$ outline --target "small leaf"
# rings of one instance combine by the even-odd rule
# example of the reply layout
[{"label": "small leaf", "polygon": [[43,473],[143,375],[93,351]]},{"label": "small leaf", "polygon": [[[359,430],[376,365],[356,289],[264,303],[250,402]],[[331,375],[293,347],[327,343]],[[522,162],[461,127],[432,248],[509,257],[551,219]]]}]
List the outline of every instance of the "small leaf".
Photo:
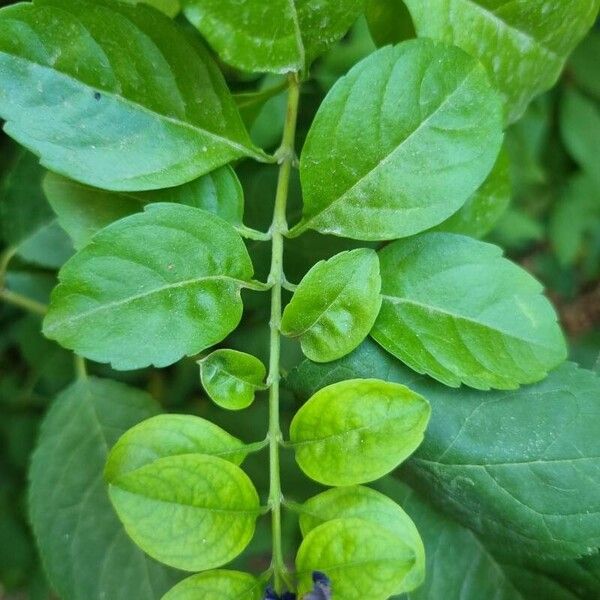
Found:
[{"label": "small leaf", "polygon": [[178,584],[163,596],[161,600],[261,600],[263,584],[260,580],[249,574],[237,571],[221,570],[213,570],[188,577]]},{"label": "small leaf", "polygon": [[478,389],[514,389],[521,384],[537,382],[566,358],[566,348],[554,309],[542,293],[542,286],[524,270],[502,257],[501,248],[463,236],[446,233],[428,233],[412,239],[399,241],[388,246],[380,252],[383,304],[371,336],[383,347],[419,373],[425,373],[447,385],[456,387],[463,383]]},{"label": "small leaf", "polygon": [[423,39],[380,49],[359,63],[335,84],[320,107],[312,125],[302,152],[300,170],[304,199],[303,219],[290,233],[296,235],[309,228],[325,233],[365,240],[383,240],[409,236],[438,224],[457,211],[480,186],[492,168],[502,143],[501,104],[482,66],[461,50]]},{"label": "small leaf", "polygon": [[377,254],[371,249],[358,249],[338,254],[326,261],[321,261],[312,267],[300,283],[289,304],[285,307],[281,323],[282,335],[299,338],[304,354],[313,361],[325,362],[337,359],[350,352],[360,344],[372,328],[381,305],[381,281]]},{"label": "small leaf", "polygon": [[371,36],[378,47],[394,44],[416,37],[415,29],[409,12],[402,0],[368,0],[365,14]]},{"label": "small leaf", "polygon": [[89,377],[72,385],[55,399],[43,422],[37,447],[33,455],[30,472],[29,509],[31,521],[47,574],[57,595],[72,600],[155,600],[179,580],[180,576],[148,557],[128,538],[110,503],[102,474],[108,450],[128,428],[158,412],[159,406],[148,394],[116,382]]},{"label": "small leaf", "polygon": [[242,0],[232,4],[216,0],[183,0],[184,12],[189,21],[196,26],[223,60],[233,66],[248,72],[265,72],[284,73],[303,70],[315,58],[343,36],[362,11],[364,0],[271,0],[266,4],[261,0]]},{"label": "small leaf", "polygon": [[521,116],[531,99],[550,88],[557,80],[567,57],[594,23],[598,10],[598,0],[564,0],[557,2],[546,0],[529,0],[525,2],[490,2],[486,0],[404,0],[411,13],[419,36],[427,37],[455,45],[481,60],[488,70],[504,99],[506,118],[510,124]]},{"label": "small leaf", "polygon": [[148,554],[159,561],[182,570],[197,571],[218,567],[230,561],[242,552],[253,536],[256,519],[260,512],[258,495],[250,479],[239,467],[221,458],[202,454],[188,454],[161,458],[110,480],[109,495],[117,513],[130,537]]},{"label": "small leaf", "polygon": [[151,463],[160,458],[185,454],[206,454],[220,457],[239,465],[245,456],[243,443],[216,425],[205,419],[190,415],[169,414],[156,416],[141,422],[122,435],[110,451],[105,470],[105,479],[110,482],[127,473]]},{"label": "small leaf", "polygon": [[361,486],[353,486],[328,490],[310,499],[301,506],[300,525],[304,537],[322,523],[339,518],[358,518],[378,524],[397,537],[401,544],[409,546],[414,553],[415,559],[413,567],[407,574],[395,593],[399,594],[414,589],[423,583],[425,575],[425,551],[418,531],[411,519],[398,504],[386,496],[374,490]]},{"label": "small leaf", "polygon": [[100,362],[110,362],[117,369],[134,369],[150,365],[165,366],[175,362],[185,355],[193,355],[220,341],[237,326],[242,314],[240,288],[252,278],[253,267],[242,240],[232,227],[220,218],[199,209],[175,204],[158,203],[147,206],[145,212],[127,217],[102,230],[60,270],[59,277],[61,283],[53,292],[51,305],[44,323],[45,335],[84,356]]},{"label": "small leaf", "polygon": [[241,225],[244,205],[243,193],[239,180],[231,167],[225,166],[199,178],[177,187],[154,191],[121,193],[108,191],[90,187],[50,172],[46,174],[43,183],[44,192],[62,227],[72,239],[77,250],[86,245],[97,231],[117,220],[140,211],[149,202],[172,202],[195,207],[215,214],[234,225]]},{"label": "small leaf", "polygon": [[430,414],[430,407],[426,400],[406,387],[372,379],[341,381],[322,389],[309,399],[299,410],[292,421],[290,429],[290,438],[296,453],[296,460],[303,471],[314,480],[327,485],[350,485],[372,481],[391,471],[410,455],[420,445]]},{"label": "small leaf", "polygon": [[264,157],[252,145],[233,100],[217,67],[198,41],[184,35],[169,18],[144,5],[132,6],[109,0],[37,0],[5,7],[0,12],[0,114],[6,121],[4,131],[41,158],[43,166],[73,179],[105,189],[118,190],[154,189],[180,185],[242,156]]},{"label": "small leaf", "polygon": [[382,526],[373,522],[356,518],[347,518],[328,521],[311,531],[304,539],[298,551],[296,563],[300,594],[312,590],[312,572],[316,570],[324,572],[331,579],[332,597],[347,600],[385,600],[401,588],[402,582],[413,567],[416,559],[413,550]]},{"label": "small leaf", "polygon": [[238,410],[246,408],[252,404],[257,390],[265,389],[264,381],[266,374],[266,370],[262,362],[252,355],[234,350],[226,349],[219,349],[200,361],[200,373],[202,384],[210,397],[217,405],[229,410]]}]

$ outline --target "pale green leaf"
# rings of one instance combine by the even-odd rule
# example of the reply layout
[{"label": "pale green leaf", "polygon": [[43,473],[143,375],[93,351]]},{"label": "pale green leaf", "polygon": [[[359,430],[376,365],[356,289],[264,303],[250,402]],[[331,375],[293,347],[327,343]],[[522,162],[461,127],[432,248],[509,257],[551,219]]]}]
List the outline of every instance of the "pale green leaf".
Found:
[{"label": "pale green leaf", "polygon": [[300,508],[300,527],[304,536],[324,522],[340,518],[358,518],[378,524],[394,535],[404,545],[408,545],[414,553],[415,561],[412,568],[406,575],[396,593],[413,590],[422,584],[425,576],[425,552],[420,535],[411,519],[398,504],[386,496],[374,490],[361,486],[353,486],[328,490],[306,501]]},{"label": "pale green leaf", "polygon": [[368,0],[367,2],[365,14],[371,36],[378,47],[394,44],[416,37],[415,29],[409,12],[406,6],[402,0]]},{"label": "pale green leaf", "polygon": [[456,45],[481,60],[488,70],[504,99],[507,122],[516,121],[523,113],[531,99],[550,88],[557,80],[567,57],[594,23],[598,10],[599,0],[522,0],[518,1],[478,0],[404,0],[410,11],[419,35]]},{"label": "pale green leaf", "polygon": [[58,596],[70,600],[155,600],[168,590],[179,578],[176,574],[153,561],[134,545],[119,522],[110,503],[102,474],[108,450],[122,433],[140,421],[157,413],[159,407],[148,394],[112,381],[89,378],[72,385],[54,401],[43,423],[31,466],[29,499],[30,517],[47,574]]},{"label": "pale green leaf", "polygon": [[145,205],[152,202],[174,202],[206,210],[219,216],[233,225],[241,225],[244,205],[243,191],[235,173],[228,165],[182,185],[162,190],[155,190],[143,192],[112,192],[91,187],[50,172],[44,177],[43,188],[47,198],[58,218],[60,225],[69,234],[78,250],[86,245],[97,231],[119,219],[142,210]]},{"label": "pale green leaf", "polygon": [[109,485],[109,495],[118,515],[130,537],[148,554],[159,561],[182,570],[197,571],[219,567],[239,555],[251,540],[254,533],[256,519],[260,513],[258,494],[248,476],[237,466],[221,458],[202,454],[188,454],[160,458],[135,470],[116,477]]},{"label": "pale green leaf", "polygon": [[483,237],[492,230],[505,212],[509,204],[512,192],[510,174],[510,164],[508,153],[503,149],[499,155],[494,167],[483,184],[455,214],[433,229],[468,235],[478,238]]},{"label": "pale green leaf", "polygon": [[380,252],[383,304],[372,332],[374,339],[395,356],[420,373],[425,373],[454,388],[463,383],[478,389],[513,389],[522,384],[538,381],[566,358],[566,346],[553,307],[543,294],[541,284],[525,271],[503,257],[501,248],[460,235],[435,232],[391,244]]},{"label": "pale green leaf", "polygon": [[124,433],[110,451],[104,473],[105,479],[110,482],[125,474],[151,463],[160,458],[185,454],[206,454],[220,457],[239,465],[245,456],[243,443],[216,425],[205,419],[190,415],[165,414],[156,416],[141,422]]},{"label": "pale green leaf", "polygon": [[242,240],[232,227],[217,216],[195,208],[176,204],[157,203],[148,205],[144,212],[127,217],[102,230],[62,268],[59,274],[60,284],[53,292],[51,305],[44,323],[44,334],[83,356],[101,362],[110,362],[116,369],[133,369],[151,365],[166,366],[187,355],[193,355],[220,341],[237,326],[242,314],[240,290],[252,277],[253,267]]},{"label": "pale green leaf", "polygon": [[215,570],[194,575],[182,581],[163,596],[162,600],[262,600],[262,586],[261,581],[249,574],[237,571]]},{"label": "pale green leaf", "polygon": [[5,131],[40,157],[43,165],[70,178],[105,189],[120,190],[154,189],[182,184],[242,156],[262,157],[253,147],[221,74],[199,42],[184,35],[170,19],[153,9],[140,5],[135,7],[109,0],[37,0],[0,9],[0,116],[6,120]]},{"label": "pale green leaf", "polygon": [[240,0],[234,3],[217,0],[183,0],[185,15],[198,29],[225,62],[245,71],[283,73],[302,70],[315,58],[343,36],[359,15],[364,5],[364,0],[271,0],[267,3],[260,0]]},{"label": "pale green leaf", "polygon": [[315,117],[302,152],[300,169],[304,198],[303,220],[291,231],[296,236],[308,227],[326,233],[366,240],[383,240],[408,236],[437,225],[459,209],[484,181],[493,166],[502,143],[501,104],[482,66],[461,50],[426,40],[414,40],[392,47],[382,48],[359,63],[331,89]]},{"label": "pale green leaf", "polygon": [[253,403],[256,391],[265,389],[266,368],[260,360],[252,355],[234,350],[226,349],[218,349],[205,358],[199,361],[201,381],[210,398],[218,405],[228,410],[238,410],[246,408]]},{"label": "pale green leaf", "polygon": [[298,551],[296,562],[300,596],[312,588],[311,578],[312,572],[316,570],[324,572],[330,578],[334,597],[343,600],[386,600],[401,587],[403,581],[415,564],[415,555],[412,549],[384,527],[371,521],[355,518],[344,518],[331,520],[313,529],[304,539]]},{"label": "pale green leaf", "polygon": [[409,456],[420,444],[429,419],[430,407],[426,400],[406,387],[373,379],[356,379],[340,382],[322,389],[310,398],[295,415],[290,426],[290,438],[296,454],[296,460],[303,471],[314,480],[327,485],[350,485],[372,481],[391,471]]},{"label": "pale green leaf", "polygon": [[377,254],[371,249],[358,249],[338,254],[326,261],[321,261],[312,267],[300,283],[289,304],[285,307],[281,323],[282,335],[298,338],[305,356],[318,362],[327,362],[341,357],[355,349],[370,332],[381,306],[381,281]]},{"label": "pale green leaf", "polygon": [[[565,559],[594,552],[600,545],[600,478],[597,424],[600,417],[600,380],[597,375],[568,363],[551,372],[543,382],[514,391],[482,392],[468,389],[454,390],[415,373],[388,355],[374,343],[366,340],[355,352],[334,363],[320,364],[307,361],[287,380],[301,398],[309,397],[322,387],[352,377],[377,377],[406,385],[428,398],[432,406],[432,417],[423,443],[406,465],[412,477],[417,477],[428,498],[478,533],[490,547],[521,555],[525,553]],[[420,524],[412,512],[408,511],[420,529]]]}]

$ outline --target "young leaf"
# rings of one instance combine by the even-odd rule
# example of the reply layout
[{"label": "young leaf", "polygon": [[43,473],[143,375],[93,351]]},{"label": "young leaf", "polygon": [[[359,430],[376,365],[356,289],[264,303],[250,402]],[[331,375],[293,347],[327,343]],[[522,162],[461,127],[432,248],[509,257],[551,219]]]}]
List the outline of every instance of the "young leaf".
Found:
[{"label": "young leaf", "polygon": [[510,201],[512,192],[510,174],[510,165],[508,153],[503,149],[500,153],[494,167],[483,184],[455,214],[433,229],[466,235],[478,238],[482,238],[491,231],[506,211]]},{"label": "young leaf", "polygon": [[44,334],[84,356],[100,362],[110,362],[117,369],[134,369],[151,365],[166,366],[186,355],[193,355],[220,341],[238,325],[242,312],[240,289],[252,278],[253,268],[242,240],[232,227],[217,216],[195,208],[175,204],[157,203],[149,205],[143,213],[132,215],[110,225],[95,236],[92,242],[67,262],[59,274],[60,284],[53,292],[51,305],[44,323]]},{"label": "young leaf", "polygon": [[244,444],[221,428],[205,419],[190,415],[169,414],[156,416],[141,422],[122,435],[110,451],[104,473],[105,479],[110,482],[125,474],[152,463],[160,458],[185,454],[206,454],[221,457],[239,466],[245,457]]},{"label": "young leaf", "polygon": [[380,251],[383,302],[380,314],[372,331],[373,338],[395,356],[420,373],[425,373],[450,386],[456,387],[463,383],[478,389],[513,389],[522,384],[538,381],[566,358],[566,346],[551,304],[542,294],[542,287],[530,274],[502,257],[501,248],[466,237],[447,233],[428,233],[416,238],[396,242]]},{"label": "young leaf", "polygon": [[109,496],[129,536],[148,554],[159,561],[182,570],[197,571],[218,567],[230,561],[242,552],[254,535],[255,523],[260,511],[258,494],[248,476],[236,465],[218,457],[201,454],[188,454],[160,458],[137,469],[118,476],[109,483]]},{"label": "young leaf", "polygon": [[47,574],[57,595],[72,600],[156,600],[178,580],[177,574],[150,559],[129,539],[110,504],[102,474],[108,450],[122,433],[140,421],[157,413],[159,406],[148,394],[113,381],[90,378],[74,384],[54,400],[42,426],[38,444],[31,463],[29,501],[30,517]]},{"label": "young leaf", "polygon": [[238,410],[246,408],[252,404],[257,390],[265,389],[266,368],[260,360],[252,355],[234,350],[226,349],[218,349],[205,358],[199,361],[201,382],[210,398],[218,405],[229,410]]},{"label": "young leaf", "polygon": [[481,60],[488,70],[504,99],[506,119],[509,123],[516,121],[523,113],[531,99],[550,88],[557,80],[567,57],[591,27],[598,12],[598,0],[562,0],[558,2],[547,0],[529,0],[525,2],[490,2],[486,0],[404,0],[411,13],[419,36],[424,36],[455,45]]},{"label": "young leaf", "polygon": [[291,300],[284,310],[281,323],[282,335],[299,338],[303,352],[309,358],[317,362],[326,362],[340,358],[357,347],[371,330],[381,306],[381,281],[377,254],[371,249],[358,249],[338,254],[326,261],[321,261],[312,267],[300,283]]},{"label": "young leaf", "polygon": [[420,444],[429,419],[430,407],[426,400],[406,387],[373,379],[341,381],[320,390],[305,403],[293,418],[290,428],[290,438],[295,450],[297,462],[303,471],[314,480],[327,485],[351,485],[375,480],[391,471],[409,456]]},{"label": "young leaf", "polygon": [[7,133],[40,157],[43,165],[70,178],[105,189],[120,190],[156,189],[182,184],[242,156],[262,157],[253,147],[221,74],[199,42],[185,36],[169,18],[143,5],[131,6],[110,0],[37,0],[0,9],[0,116],[7,121],[4,128]]},{"label": "young leaf", "polygon": [[296,561],[299,595],[312,589],[312,572],[316,570],[324,572],[330,578],[334,598],[342,598],[346,600],[385,600],[400,589],[407,575],[413,568],[416,560],[413,550],[384,527],[371,521],[355,518],[344,518],[331,520],[315,528],[304,539],[298,551]]},{"label": "young leaf", "polygon": [[185,15],[198,29],[225,62],[246,71],[283,73],[302,70],[315,58],[343,36],[361,12],[365,0],[271,0],[267,3],[257,0],[242,0],[235,3],[228,3],[217,0],[183,0]]},{"label": "young leaf", "polygon": [[415,559],[413,567],[406,575],[396,593],[400,593],[413,590],[422,584],[425,576],[425,552],[419,532],[410,518],[399,505],[389,498],[379,492],[363,486],[348,487],[331,489],[311,498],[301,506],[300,525],[303,536],[307,535],[314,529],[323,523],[337,518],[358,518],[378,524],[397,537],[403,545],[408,545],[414,553]]},{"label": "young leaf", "polygon": [[263,585],[260,580],[249,574],[237,571],[221,570],[213,570],[188,577],[174,587],[161,598],[164,600],[262,600],[262,589]]},{"label": "young leaf", "polygon": [[407,466],[431,499],[481,535],[491,547],[519,554],[532,553],[564,559],[590,553],[600,546],[600,496],[597,430],[600,381],[595,374],[568,363],[551,372],[545,380],[535,385],[508,392],[481,392],[467,389],[453,390],[415,373],[388,355],[375,344],[367,340],[353,353],[335,363],[319,364],[306,361],[287,381],[302,399],[345,378],[374,376],[408,386],[430,399],[433,415],[425,440]]},{"label": "young leaf", "polygon": [[304,198],[303,220],[292,230],[292,236],[310,228],[326,233],[366,240],[382,240],[408,236],[437,225],[459,209],[483,182],[493,166],[502,142],[500,101],[492,87],[482,66],[461,50],[426,40],[415,40],[392,47],[385,47],[367,57],[336,83],[323,102],[312,125],[302,152],[300,169]]}]

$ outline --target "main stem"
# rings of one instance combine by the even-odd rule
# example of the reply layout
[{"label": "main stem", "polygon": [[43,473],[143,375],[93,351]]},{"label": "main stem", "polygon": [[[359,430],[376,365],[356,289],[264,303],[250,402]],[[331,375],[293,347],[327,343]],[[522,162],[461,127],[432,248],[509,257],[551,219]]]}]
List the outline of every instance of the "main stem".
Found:
[{"label": "main stem", "polygon": [[278,152],[280,166],[271,231],[272,235],[272,254],[269,281],[272,285],[271,296],[270,337],[270,355],[268,381],[269,385],[269,444],[270,478],[269,503],[272,517],[272,566],[276,592],[281,593],[286,577],[286,569],[283,557],[281,527],[281,513],[282,495],[280,479],[279,451],[282,438],[279,411],[280,367],[280,327],[282,308],[282,288],[284,280],[283,259],[284,235],[287,231],[286,209],[291,169],[295,157],[294,145],[299,99],[299,85],[297,74],[289,74],[287,110],[281,146]]}]

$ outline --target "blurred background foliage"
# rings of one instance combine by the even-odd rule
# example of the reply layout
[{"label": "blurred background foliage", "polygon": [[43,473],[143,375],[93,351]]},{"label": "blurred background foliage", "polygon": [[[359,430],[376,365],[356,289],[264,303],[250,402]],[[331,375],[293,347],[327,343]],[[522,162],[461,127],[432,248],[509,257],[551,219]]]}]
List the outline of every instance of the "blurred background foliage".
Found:
[{"label": "blurred background foliage", "polygon": [[[558,310],[570,341],[572,359],[587,368],[600,370],[600,26],[596,26],[573,54],[556,88],[534,101],[523,118],[507,131],[507,146],[512,184],[512,200],[487,238],[505,248],[507,254],[542,281]],[[76,373],[73,355],[40,335],[40,316],[0,301],[0,598],[42,600],[51,598],[27,520],[27,468],[41,420],[55,395],[72,381]],[[70,240],[60,228],[40,186],[44,173],[36,158],[0,135],[0,289],[16,292],[45,305],[56,282],[56,272],[73,251]],[[303,89],[299,139],[300,146],[317,109],[331,85],[353,65],[380,45],[397,42],[415,35],[402,3],[371,1],[367,13],[338,45],[316,63]],[[150,391],[166,411],[189,412],[207,417],[247,440],[261,439],[267,420],[264,403],[258,402],[240,419],[216,409],[202,394],[195,361],[186,360],[168,369],[116,373],[105,365],[89,364],[90,373],[123,381]],[[222,65],[255,142],[270,151],[275,150],[281,137],[285,100],[281,78],[248,76]],[[247,161],[235,167],[245,190],[245,224],[266,231],[270,222],[278,169]],[[353,241],[310,233],[287,243],[285,273],[295,283],[317,260],[359,244]],[[226,344],[255,354],[267,361],[267,309],[253,292],[245,296],[246,313],[241,326]],[[271,536],[265,521],[248,551],[236,566],[255,571],[268,567]],[[292,456],[284,455],[285,485],[288,495],[302,500],[314,491],[296,469]],[[266,457],[258,454],[249,460],[248,469],[260,491],[268,489]],[[249,241],[258,277],[264,279],[268,270],[269,244]],[[294,177],[288,220],[295,223],[302,209],[298,177]],[[297,343],[285,341],[283,363],[288,370],[302,359]],[[286,519],[286,539],[292,548],[299,539],[295,519]],[[289,419],[294,409],[293,397],[283,396],[283,415]],[[160,0],[172,14],[177,13],[177,0]]]}]

